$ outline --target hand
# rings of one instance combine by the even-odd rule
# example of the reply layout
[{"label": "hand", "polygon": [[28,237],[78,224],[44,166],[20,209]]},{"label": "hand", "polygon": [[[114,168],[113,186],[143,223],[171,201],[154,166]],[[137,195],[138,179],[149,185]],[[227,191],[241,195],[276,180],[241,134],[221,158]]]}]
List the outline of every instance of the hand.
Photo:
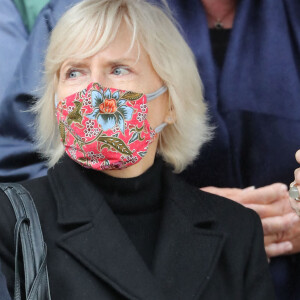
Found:
[{"label": "hand", "polygon": [[[294,221],[293,226],[289,227],[288,230],[282,231],[277,236],[275,235],[265,235],[264,240],[265,244],[269,245],[264,247],[266,248],[266,252],[270,254],[270,253],[275,252],[275,253],[280,252],[280,248],[286,248],[284,252],[281,254],[290,254],[299,253],[300,251],[300,219],[297,215],[293,214],[295,215],[290,214],[290,219],[291,217]],[[288,247],[284,246],[285,242],[288,246],[288,244],[292,244],[292,248],[288,251]],[[268,255],[269,257],[276,256],[278,255]]]},{"label": "hand", "polygon": [[[299,219],[291,209],[288,200],[288,194],[286,185],[278,183],[256,189],[253,187],[249,187],[245,189],[206,187],[201,189],[233,200],[247,207],[255,210],[260,215],[262,223],[264,234],[265,249],[268,257],[276,256],[289,253],[293,251],[300,252],[300,240],[298,246],[297,239],[297,233],[293,228],[293,224],[299,221]],[[291,237],[290,241],[287,237]]]},{"label": "hand", "polygon": [[[300,202],[295,200],[296,199],[290,198],[289,197],[291,207],[292,207],[295,212],[300,216]],[[300,168],[297,168],[294,173],[295,180],[294,181],[295,185],[294,186],[298,188],[299,191],[300,181]],[[300,163],[300,150],[298,150],[295,156],[298,163]]]}]

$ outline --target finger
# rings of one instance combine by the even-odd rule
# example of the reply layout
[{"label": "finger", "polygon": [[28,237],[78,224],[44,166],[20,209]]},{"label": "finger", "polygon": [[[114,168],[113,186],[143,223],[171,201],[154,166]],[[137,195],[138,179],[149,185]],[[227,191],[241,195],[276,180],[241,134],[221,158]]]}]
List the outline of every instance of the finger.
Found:
[{"label": "finger", "polygon": [[244,193],[248,191],[252,191],[255,190],[255,186],[251,186],[247,187],[242,190]]},{"label": "finger", "polygon": [[240,193],[242,191],[241,189],[233,188],[221,188],[210,186],[201,188],[199,188],[203,191],[215,194],[220,196],[229,198],[230,199],[234,198],[236,194]]},{"label": "finger", "polygon": [[[206,186],[208,187],[203,187],[199,189],[206,192],[217,194],[218,192],[219,194],[220,188],[212,186]],[[224,188],[224,190],[228,190],[228,188]]]},{"label": "finger", "polygon": [[287,197],[288,193],[287,192],[287,186],[284,184],[280,183],[276,183],[271,185],[252,190],[247,190],[242,193],[242,199],[241,203],[245,204],[250,203],[264,204],[268,204],[273,202],[284,197]]},{"label": "finger", "polygon": [[293,249],[293,246],[291,242],[283,242],[281,243],[277,243],[271,244],[265,247],[265,250],[268,257],[273,257],[285,254],[289,252]]},{"label": "finger", "polygon": [[300,185],[300,168],[296,168],[298,169],[295,169],[294,173],[295,181],[297,185]]},{"label": "finger", "polygon": [[300,202],[290,197],[289,200],[290,204],[292,208],[299,217],[300,215]]},{"label": "finger", "polygon": [[251,209],[256,211],[259,215],[261,219],[266,218],[272,217],[281,216],[285,214],[293,212],[287,200],[283,201],[279,201],[267,204],[244,204],[244,206]]},{"label": "finger", "polygon": [[[266,218],[261,219],[264,233],[265,236],[271,235],[275,235],[278,233],[283,232],[287,230],[297,222],[299,221],[299,217],[293,213],[290,213],[283,216],[278,216]],[[271,242],[275,242],[275,239],[274,241]]]},{"label": "finger", "polygon": [[300,150],[298,150],[295,155],[297,162],[300,163]]}]

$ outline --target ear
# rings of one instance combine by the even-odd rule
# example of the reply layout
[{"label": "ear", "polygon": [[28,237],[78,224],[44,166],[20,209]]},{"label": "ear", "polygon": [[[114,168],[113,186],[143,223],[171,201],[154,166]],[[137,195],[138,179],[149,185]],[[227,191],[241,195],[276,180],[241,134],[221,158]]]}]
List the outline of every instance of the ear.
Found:
[{"label": "ear", "polygon": [[165,117],[164,122],[168,124],[169,125],[174,124],[176,120],[176,116],[175,112],[173,108],[170,108],[167,113]]}]

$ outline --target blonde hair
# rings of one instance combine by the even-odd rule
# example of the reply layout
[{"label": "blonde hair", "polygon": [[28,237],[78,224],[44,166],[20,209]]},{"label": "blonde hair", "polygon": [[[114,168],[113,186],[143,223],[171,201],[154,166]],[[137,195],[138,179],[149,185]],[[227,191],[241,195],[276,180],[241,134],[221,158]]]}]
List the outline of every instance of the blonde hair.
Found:
[{"label": "blonde hair", "polygon": [[168,126],[161,132],[158,147],[158,151],[166,162],[170,163],[174,168],[174,172],[180,172],[195,159],[199,152],[200,148],[211,136],[211,128],[207,125],[206,106],[203,99],[203,92],[201,80],[199,76],[193,54],[176,27],[167,7],[163,11],[162,7],[152,5],[143,0],[86,0],[79,3],[67,11],[58,22],[51,35],[50,41],[45,60],[45,86],[44,93],[40,100],[34,105],[33,110],[37,115],[36,130],[36,141],[39,151],[48,161],[48,167],[53,166],[64,153],[64,147],[61,141],[55,114],[54,98],[58,82],[59,71],[64,61],[71,58],[82,59],[92,56],[109,44],[115,36],[123,19],[132,31],[132,42],[137,42],[141,44],[149,56],[155,71],[167,86],[170,98],[170,104],[176,117],[175,123]]}]

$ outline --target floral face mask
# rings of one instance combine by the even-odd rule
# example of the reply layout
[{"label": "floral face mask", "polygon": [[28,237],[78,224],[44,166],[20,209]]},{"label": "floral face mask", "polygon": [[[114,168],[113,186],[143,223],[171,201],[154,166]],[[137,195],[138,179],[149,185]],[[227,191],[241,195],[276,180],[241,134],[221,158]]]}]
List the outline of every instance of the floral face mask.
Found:
[{"label": "floral face mask", "polygon": [[165,92],[168,89],[164,86],[155,92],[150,94],[144,94],[110,88],[105,88],[97,83],[90,83],[86,89],[71,95],[60,101],[56,101],[56,114],[60,132],[61,138],[68,156],[78,163],[85,167],[97,170],[118,169],[125,168],[137,163],[146,155],[149,144],[153,141],[156,136],[166,125],[166,122],[153,129],[151,128],[147,119],[148,108],[147,101],[151,101]]}]

